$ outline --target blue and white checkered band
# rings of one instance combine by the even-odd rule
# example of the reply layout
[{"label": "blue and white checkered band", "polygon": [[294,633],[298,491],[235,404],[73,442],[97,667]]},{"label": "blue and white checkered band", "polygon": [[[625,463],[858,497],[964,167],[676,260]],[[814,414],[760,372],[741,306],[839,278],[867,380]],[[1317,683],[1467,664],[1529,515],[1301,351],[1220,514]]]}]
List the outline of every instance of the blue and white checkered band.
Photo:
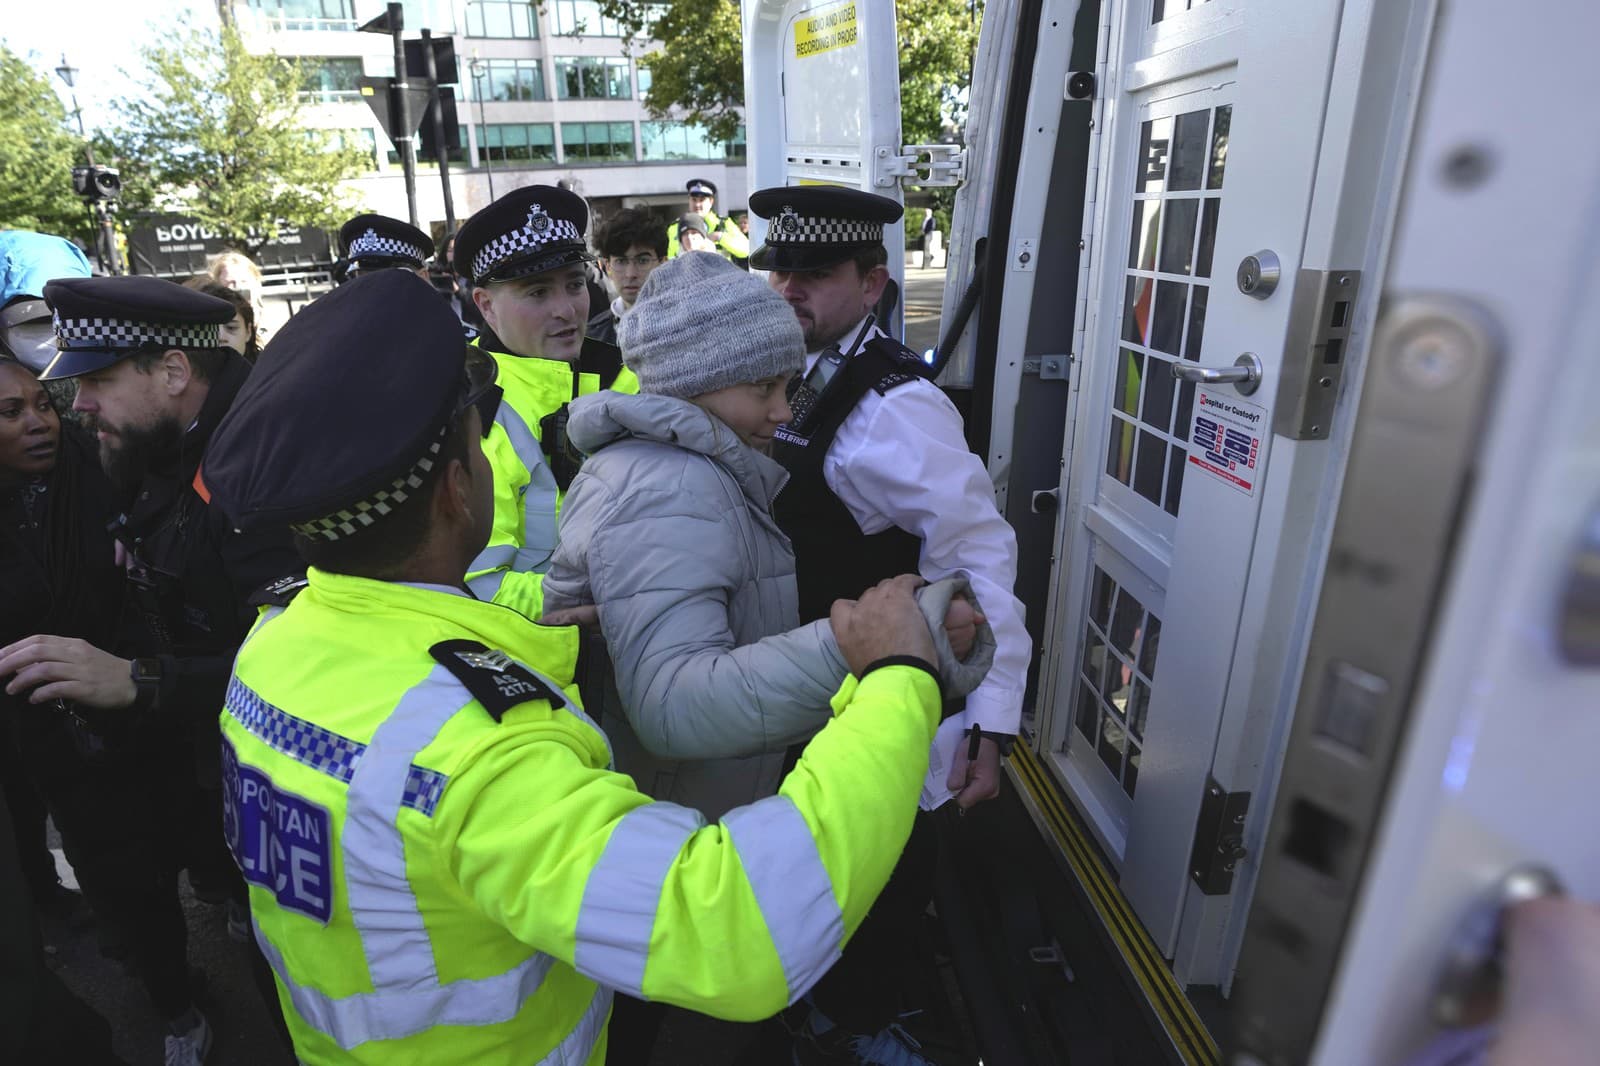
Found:
[{"label": "blue and white checkered band", "polygon": [[883,224],[852,219],[802,216],[793,207],[785,206],[778,215],[771,220],[766,243],[773,245],[799,245],[881,243],[883,238]]},{"label": "blue and white checkered band", "polygon": [[567,220],[554,218],[547,213],[541,204],[531,205],[525,224],[488,242],[473,259],[472,270],[474,279],[481,279],[511,260],[522,258],[546,245],[582,241],[582,235],[575,224]]},{"label": "blue and white checkered band", "polygon": [[366,256],[377,256],[412,259],[420,263],[426,259],[427,255],[423,248],[402,239],[380,235],[372,228],[368,228],[364,233],[352,239],[346,253],[346,259],[357,260]]},{"label": "blue and white checkered band", "polygon": [[[352,780],[357,766],[367,750],[367,745],[335,733],[269,703],[237,678],[232,678],[225,696],[225,709],[247,730],[270,747],[310,768],[346,784]],[[444,773],[414,764],[409,766],[400,804],[431,818],[449,778]]]},{"label": "blue and white checkered band", "polygon": [[219,324],[169,323],[150,323],[110,318],[63,318],[57,311],[52,318],[59,348],[134,349],[157,345],[173,348],[215,348],[220,346]]},{"label": "blue and white checkered band", "polygon": [[403,475],[368,499],[360,501],[348,508],[309,522],[294,525],[292,530],[305,536],[333,541],[350,536],[373,524],[409,498],[410,494],[422,486],[424,477],[433,467],[452,422],[447,421],[422,457]]}]

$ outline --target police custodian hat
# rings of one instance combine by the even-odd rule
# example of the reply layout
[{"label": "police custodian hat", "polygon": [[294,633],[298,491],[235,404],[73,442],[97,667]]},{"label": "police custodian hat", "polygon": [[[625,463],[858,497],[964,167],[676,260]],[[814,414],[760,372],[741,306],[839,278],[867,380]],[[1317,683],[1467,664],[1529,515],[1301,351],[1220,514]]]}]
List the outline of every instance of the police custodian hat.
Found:
[{"label": "police custodian hat", "polygon": [[364,270],[392,267],[421,268],[434,254],[435,246],[431,238],[421,230],[404,222],[375,213],[364,213],[349,220],[339,230],[339,243],[342,257],[347,260],[351,269]]},{"label": "police custodian hat", "polygon": [[101,370],[129,356],[147,351],[173,349],[214,349],[220,346],[219,327],[231,321],[237,312],[233,304],[167,280],[141,276],[62,278],[45,284],[43,297],[52,309],[57,354],[40,376],[41,380],[66,379]]},{"label": "police custodian hat", "polygon": [[717,186],[709,180],[695,177],[686,183],[686,189],[690,196],[711,196],[714,200],[717,196]]},{"label": "police custodian hat", "polygon": [[900,204],[891,199],[858,190],[832,186],[768,187],[749,196],[750,211],[769,221],[766,243],[751,255],[750,264],[754,269],[791,271],[823,268],[846,260],[858,252],[883,243],[883,227],[899,220],[904,212]]},{"label": "police custodian hat", "polygon": [[337,541],[374,525],[423,484],[457,415],[470,403],[485,411],[498,400],[495,363],[487,354],[466,344],[456,317],[427,282],[409,272],[386,270],[355,279],[302,309],[274,337],[271,356],[255,368],[215,434],[203,460],[201,478],[212,499],[241,531],[288,527],[307,536]]},{"label": "police custodian hat", "polygon": [[585,200],[574,192],[552,186],[536,185],[513,190],[473,215],[457,232],[453,263],[457,273],[479,286],[550,271],[570,264],[594,260],[584,240],[590,214]]}]

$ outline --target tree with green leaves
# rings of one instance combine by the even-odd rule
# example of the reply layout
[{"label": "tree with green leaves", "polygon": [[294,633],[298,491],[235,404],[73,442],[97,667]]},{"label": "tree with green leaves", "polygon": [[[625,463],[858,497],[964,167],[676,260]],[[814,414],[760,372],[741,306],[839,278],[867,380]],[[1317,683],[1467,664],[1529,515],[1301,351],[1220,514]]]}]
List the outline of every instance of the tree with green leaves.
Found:
[{"label": "tree with green leaves", "polygon": [[[603,15],[618,21],[629,36],[659,40],[663,47],[640,57],[639,64],[651,74],[651,85],[644,101],[652,116],[674,116],[704,127],[713,140],[731,140],[742,120],[744,81],[740,8],[735,0],[599,0]],[[900,66],[902,132],[906,143],[935,143],[946,139],[948,129],[962,127],[982,5],[975,0],[895,0]]]},{"label": "tree with green leaves", "polygon": [[111,146],[122,169],[124,214],[157,210],[181,211],[223,235],[226,241],[252,255],[285,224],[333,229],[354,209],[349,191],[340,183],[358,174],[368,160],[360,148],[339,146],[332,133],[307,127],[306,71],[294,61],[271,54],[251,54],[232,25],[219,30],[183,27],[169,43],[150,45],[141,54],[149,73],[141,95],[118,104],[118,133]]},{"label": "tree with green leaves", "polygon": [[6,47],[0,44],[0,146],[0,223],[0,228],[29,230],[71,237],[90,237],[93,228],[85,205],[74,195],[71,174],[73,166],[82,162],[82,143],[69,129],[67,112],[46,78]]}]

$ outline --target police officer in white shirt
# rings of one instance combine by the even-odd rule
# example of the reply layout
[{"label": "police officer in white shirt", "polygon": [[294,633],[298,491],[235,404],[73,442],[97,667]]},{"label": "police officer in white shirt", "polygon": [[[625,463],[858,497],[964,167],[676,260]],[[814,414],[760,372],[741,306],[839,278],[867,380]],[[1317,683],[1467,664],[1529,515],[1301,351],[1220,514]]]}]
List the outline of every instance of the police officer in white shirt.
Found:
[{"label": "police officer in white shirt", "polygon": [[[749,196],[750,209],[770,222],[766,242],[749,260],[790,303],[804,330],[808,349],[806,375],[791,386],[792,423],[777,432],[772,454],[789,470],[790,480],[775,502],[773,515],[794,544],[802,621],[825,616],[832,599],[852,597],[887,576],[914,571],[931,581],[962,571],[969,576],[998,642],[988,679],[968,697],[946,782],[961,810],[999,794],[1000,758],[1017,734],[1031,649],[1022,605],[1014,596],[1018,549],[1014,531],[999,513],[987,469],[966,444],[961,417],[952,403],[925,375],[928,367],[912,352],[867,322],[889,279],[882,229],[902,217],[901,205],[878,195],[830,186],[766,188]],[[930,827],[920,824],[895,875],[908,888],[906,923],[919,923],[921,887],[931,885],[933,858]],[[838,1018],[841,1027],[862,1032],[871,1012],[850,1010],[874,990],[865,978],[823,1003],[827,988],[818,986],[818,1007],[855,1018]],[[879,954],[893,951],[891,936],[872,949],[870,928],[864,927],[859,948]]]}]

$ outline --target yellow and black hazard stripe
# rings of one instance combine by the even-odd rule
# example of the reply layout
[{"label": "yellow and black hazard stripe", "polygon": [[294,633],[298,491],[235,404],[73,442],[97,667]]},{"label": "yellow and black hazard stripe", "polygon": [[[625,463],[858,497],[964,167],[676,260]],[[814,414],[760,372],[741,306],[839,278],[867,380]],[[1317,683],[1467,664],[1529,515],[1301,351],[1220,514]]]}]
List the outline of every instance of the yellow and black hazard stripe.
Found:
[{"label": "yellow and black hazard stripe", "polygon": [[1084,833],[1077,817],[1069,810],[1033,751],[1020,739],[1009,760],[1016,780],[1027,793],[1034,811],[1067,861],[1129,971],[1137,981],[1148,1004],[1185,1066],[1218,1066],[1220,1059],[1218,1048],[1155,945]]}]

